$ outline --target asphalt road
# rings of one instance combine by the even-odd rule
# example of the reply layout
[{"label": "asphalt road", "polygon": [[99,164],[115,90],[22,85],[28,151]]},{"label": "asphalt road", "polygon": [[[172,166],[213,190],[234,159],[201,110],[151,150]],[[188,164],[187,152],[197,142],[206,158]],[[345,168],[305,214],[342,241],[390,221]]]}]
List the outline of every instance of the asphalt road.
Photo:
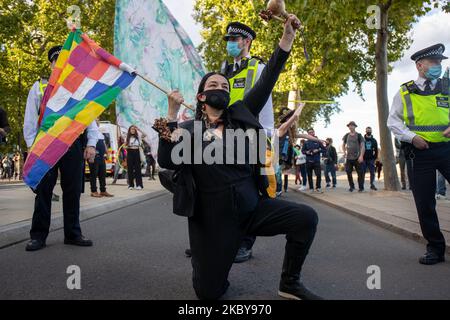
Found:
[{"label": "asphalt road", "polygon": [[[167,194],[160,197],[97,217],[82,223],[82,228],[85,235],[94,240],[94,247],[84,248],[63,245],[62,229],[51,233],[47,241],[47,248],[37,252],[24,252],[25,242],[0,250],[0,299],[196,299],[191,282],[191,261],[183,255],[188,243],[186,219],[171,214],[171,196]],[[418,258],[424,251],[424,245],[363,221],[298,194],[291,192],[282,196],[291,200],[310,204],[318,211],[320,220],[317,234],[303,271],[303,278],[306,285],[327,299],[450,299],[450,261],[433,266],[423,266],[418,263]],[[229,278],[231,285],[224,299],[278,299],[277,291],[285,241],[283,236],[268,238],[258,238],[254,247],[254,257],[248,262],[234,265]],[[81,271],[81,290],[68,290],[66,283],[69,276],[66,272],[69,265],[78,265]],[[367,268],[372,265],[379,265],[381,273],[381,289],[368,290],[367,284]]]}]

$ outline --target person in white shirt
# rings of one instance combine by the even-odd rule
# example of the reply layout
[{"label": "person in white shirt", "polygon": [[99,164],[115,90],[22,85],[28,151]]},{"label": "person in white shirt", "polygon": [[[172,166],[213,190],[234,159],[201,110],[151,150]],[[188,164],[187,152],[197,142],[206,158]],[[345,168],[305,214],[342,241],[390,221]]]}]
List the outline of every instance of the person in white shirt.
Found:
[{"label": "person in white shirt", "polygon": [[[95,148],[99,132],[95,121],[90,124],[86,130],[72,145],[64,155],[44,177],[34,191],[36,195],[30,236],[31,240],[27,244],[26,251],[35,251],[44,248],[49,231],[51,218],[51,204],[54,187],[57,181],[58,171],[60,172],[63,195],[64,239],[65,244],[81,246],[92,246],[93,242],[82,235],[79,219],[80,207],[80,198],[84,183],[84,160],[93,161],[96,153]],[[44,92],[42,80],[34,84],[29,93],[25,113],[23,133],[28,148],[31,148],[39,129],[39,116],[43,112],[41,104]],[[48,59],[53,69],[62,47],[58,46],[50,49],[48,53]]]},{"label": "person in white shirt", "polygon": [[[89,162],[89,173],[91,192],[91,197],[99,198],[104,197],[111,197],[115,196],[106,191],[106,166],[105,155],[107,155],[107,148],[105,138],[105,136],[99,131],[98,139],[96,147],[96,153],[94,162]],[[97,187],[97,177],[99,181],[100,191],[98,193]],[[96,122],[99,127],[99,121],[97,118]]]},{"label": "person in white shirt", "polygon": [[[127,136],[125,144],[127,151],[127,157],[128,179],[129,186],[128,189],[132,190],[134,189],[139,190],[143,189],[143,185],[141,167],[141,163],[146,160],[142,159],[141,153],[142,147],[141,143],[142,143],[141,139],[145,139],[146,135],[135,125],[131,125],[128,130]],[[142,132],[140,137],[139,132]]]}]

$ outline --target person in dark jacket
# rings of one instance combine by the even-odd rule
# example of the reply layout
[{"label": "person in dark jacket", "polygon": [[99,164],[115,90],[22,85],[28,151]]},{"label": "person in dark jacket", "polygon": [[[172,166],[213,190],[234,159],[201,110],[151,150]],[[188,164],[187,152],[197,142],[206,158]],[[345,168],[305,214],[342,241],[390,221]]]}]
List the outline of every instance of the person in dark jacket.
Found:
[{"label": "person in dark jacket", "polygon": [[[396,158],[396,162],[399,164],[400,168],[400,176],[401,180],[402,190],[406,190],[407,186],[406,182],[408,179],[409,189],[410,191],[411,189],[411,185],[410,181],[411,173],[409,169],[412,167],[405,164],[410,160],[406,158],[405,154],[405,150],[402,148],[401,143],[399,139],[395,138]],[[376,161],[377,172],[379,172],[377,165]],[[380,175],[381,174],[378,174],[378,180]]]},{"label": "person in dark jacket", "polygon": [[369,169],[370,175],[370,186],[371,190],[377,190],[374,184],[375,178],[375,162],[378,157],[378,145],[377,140],[373,137],[372,132],[372,127],[366,127],[366,133],[364,137],[365,144],[364,161],[362,165],[362,170],[365,180],[365,176],[367,169]]},{"label": "person in dark jacket", "polygon": [[0,107],[0,143],[6,142],[6,137],[9,132],[10,132],[10,128],[7,116],[6,111]]},{"label": "person in dark jacket", "polygon": [[[197,96],[197,105],[195,119],[178,124],[176,120],[180,105],[184,101],[179,92],[175,91],[169,94],[168,120],[155,123],[154,127],[160,134],[157,162],[162,168],[175,170],[176,179],[173,202],[175,214],[188,217],[189,235],[192,256],[193,276],[193,286],[197,296],[201,299],[219,299],[229,287],[228,275],[241,242],[243,235],[264,236],[273,236],[279,234],[286,234],[287,242],[278,295],[293,299],[320,299],[300,282],[300,272],[314,237],[318,220],[317,213],[308,206],[301,204],[269,198],[265,191],[267,187],[267,177],[261,174],[262,159],[255,165],[247,156],[253,141],[266,153],[266,136],[263,128],[256,118],[265,104],[289,56],[296,32],[292,25],[300,21],[293,15],[289,15],[285,24],[283,36],[256,84],[244,98],[228,107],[230,86],[226,76],[214,72],[207,74],[200,83]],[[224,130],[256,130],[258,136],[240,143],[235,140],[229,140],[229,131]],[[212,150],[222,151],[214,162],[208,163],[206,154]],[[245,146],[245,157],[238,162],[238,156],[234,154],[235,147]],[[196,155],[200,153],[200,160]]]},{"label": "person in dark jacket", "polygon": [[[316,176],[316,187],[315,191],[319,193],[324,193],[321,189],[321,164],[320,162],[321,154],[325,154],[326,150],[324,146],[320,142],[309,140],[307,140],[303,146],[302,151],[306,156],[306,166],[308,178],[309,188],[312,193],[314,191],[313,176],[313,170]],[[312,128],[307,131],[308,135],[315,137],[315,132]]]},{"label": "person in dark jacket", "polygon": [[[326,139],[327,145],[324,159],[325,169],[324,175],[325,173],[326,187],[329,188],[330,186],[331,181],[332,183],[332,187],[335,188],[337,183],[336,174],[337,157],[337,153],[335,147],[333,146],[333,142],[332,138],[328,138]],[[331,180],[329,175],[329,174],[331,174]]]},{"label": "person in dark jacket", "polygon": [[155,174],[156,166],[156,162],[152,154],[151,146],[144,140],[143,140],[145,159],[146,157],[146,169],[145,176],[147,176],[150,178],[147,180],[156,180],[154,176]]}]

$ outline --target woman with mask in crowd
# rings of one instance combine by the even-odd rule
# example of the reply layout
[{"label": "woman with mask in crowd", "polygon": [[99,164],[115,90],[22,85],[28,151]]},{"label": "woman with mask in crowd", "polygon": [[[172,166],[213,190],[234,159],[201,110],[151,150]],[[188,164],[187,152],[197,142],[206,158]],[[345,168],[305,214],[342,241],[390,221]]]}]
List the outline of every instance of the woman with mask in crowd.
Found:
[{"label": "woman with mask in crowd", "polygon": [[[265,133],[257,118],[259,113],[265,104],[289,56],[296,32],[293,26],[300,24],[296,16],[290,14],[285,24],[283,35],[279,43],[257,83],[244,98],[228,107],[230,99],[230,85],[226,77],[221,74],[213,72],[206,75],[202,80],[198,89],[196,115],[194,120],[178,124],[176,118],[181,105],[184,101],[180,93],[176,91],[169,94],[169,104],[167,120],[156,123],[154,127],[160,134],[158,154],[158,163],[163,168],[174,170],[177,182],[174,190],[173,209],[175,214],[188,217],[190,245],[192,251],[193,283],[194,290],[200,299],[218,299],[225,293],[229,285],[228,275],[241,242],[243,235],[264,236],[272,236],[285,233],[287,241],[278,295],[293,299],[321,299],[303,285],[300,279],[301,270],[315,235],[318,218],[316,213],[311,207],[301,204],[269,198],[265,191],[267,187],[267,177],[261,174],[261,167],[265,163],[252,164],[248,156],[250,146],[256,141],[266,143]],[[240,147],[234,138],[229,142],[229,130],[235,132],[240,129],[257,131],[257,140],[245,139],[245,161],[238,162],[233,151]],[[222,163],[216,161],[208,164],[204,156],[199,160],[194,158],[199,149],[203,156],[212,146],[217,150],[222,150],[226,160]],[[181,145],[181,151],[177,153],[184,159],[174,157]],[[196,135],[200,129],[200,144]],[[261,147],[265,154],[266,145]],[[232,161],[228,158],[231,153]]]}]

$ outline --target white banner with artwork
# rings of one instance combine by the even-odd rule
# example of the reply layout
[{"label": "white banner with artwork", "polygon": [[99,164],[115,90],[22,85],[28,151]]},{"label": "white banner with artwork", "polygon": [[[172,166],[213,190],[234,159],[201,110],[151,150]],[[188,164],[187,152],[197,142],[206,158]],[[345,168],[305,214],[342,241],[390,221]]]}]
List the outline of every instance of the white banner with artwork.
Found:
[{"label": "white banner with artwork", "polygon": [[[192,41],[161,0],[116,0],[114,46],[114,53],[118,58],[132,66],[142,74],[146,75],[160,86],[168,90],[178,89],[183,95],[188,104],[195,104],[195,96],[198,85],[205,72],[201,59],[194,47]],[[151,128],[155,119],[166,115],[168,106],[166,95],[138,77],[131,86],[121,94],[117,100],[116,109],[118,125],[124,133],[132,123],[136,125],[147,134],[154,156],[156,155],[158,141],[156,132]],[[181,109],[179,116],[183,120],[194,115],[187,109]]]}]

